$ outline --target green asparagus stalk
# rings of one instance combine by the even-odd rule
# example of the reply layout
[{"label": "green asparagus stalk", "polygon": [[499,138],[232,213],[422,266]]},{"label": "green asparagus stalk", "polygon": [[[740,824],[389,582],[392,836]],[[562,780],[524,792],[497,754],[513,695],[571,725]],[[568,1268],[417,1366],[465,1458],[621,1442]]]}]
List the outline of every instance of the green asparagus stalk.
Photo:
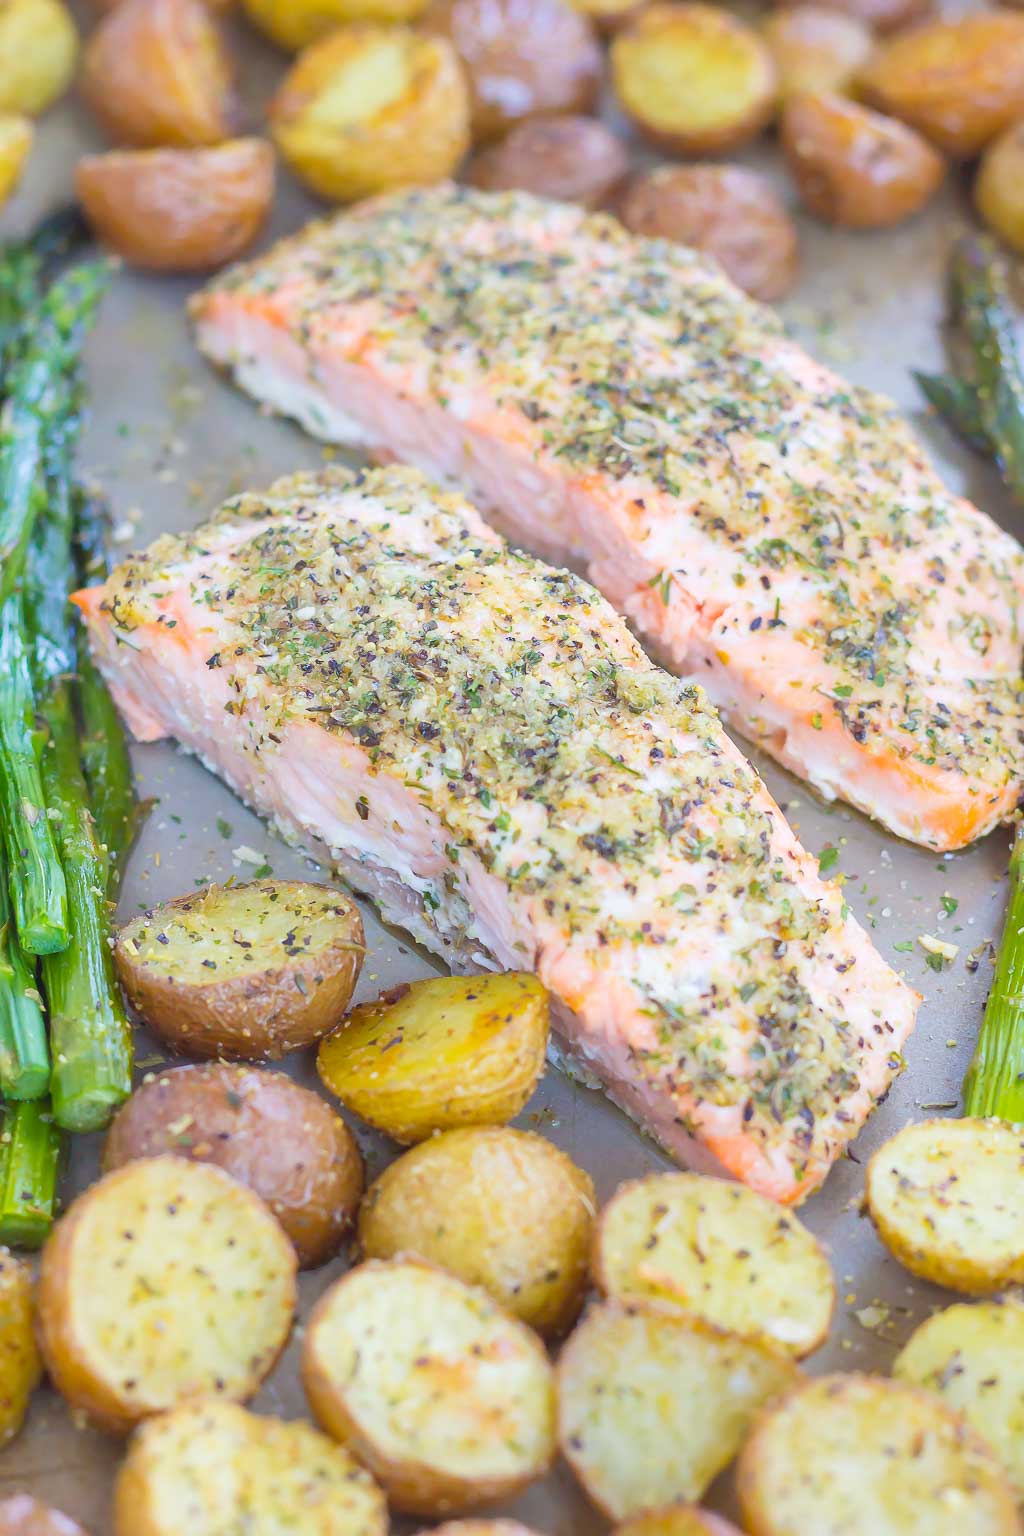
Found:
[{"label": "green asparagus stalk", "polygon": [[1006,291],[1004,267],[993,242],[985,238],[967,237],[956,248],[951,269],[955,310],[963,324],[973,357],[975,394],[981,421],[1008,486],[1018,498],[1024,500],[1024,377],[1016,342],[1014,317]]},{"label": "green asparagus stalk", "polygon": [[0,1087],[6,1100],[41,1098],[48,1090],[50,1065],[45,1022],[33,968],[20,949],[7,898],[7,879],[0,868]]},{"label": "green asparagus stalk", "polygon": [[976,393],[972,386],[950,374],[930,375],[915,371],[913,376],[926,399],[967,444],[980,454],[991,456],[995,450],[985,428]]},{"label": "green asparagus stalk", "polygon": [[38,1248],[46,1238],[53,1220],[60,1146],[60,1137],[46,1101],[36,1101],[8,1105],[0,1141],[0,1242],[23,1248]]},{"label": "green asparagus stalk", "polygon": [[[78,639],[79,701],[83,727],[81,750],[98,840],[105,855],[108,895],[115,896],[127,857],[153,802],[139,802],[135,793],[127,737],[115,704],[92,657],[84,625],[79,627]],[[77,487],[74,500],[79,580],[84,584],[100,583],[107,574],[105,511],[100,503]]]},{"label": "green asparagus stalk", "polygon": [[1016,1123],[1024,1122],[1024,827],[1018,826],[1009,865],[1010,894],[1006,919],[997,955],[995,973],[973,1058],[964,1082],[965,1113],[972,1116],[994,1116]]}]

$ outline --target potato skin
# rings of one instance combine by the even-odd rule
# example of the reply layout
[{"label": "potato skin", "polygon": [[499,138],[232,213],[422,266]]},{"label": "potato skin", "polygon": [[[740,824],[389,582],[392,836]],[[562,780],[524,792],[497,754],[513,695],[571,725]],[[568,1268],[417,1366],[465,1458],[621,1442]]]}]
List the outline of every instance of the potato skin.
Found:
[{"label": "potato skin", "polygon": [[[934,0],[815,0],[815,3],[835,12],[855,19],[876,33],[886,33],[902,29],[926,16],[934,7]],[[787,7],[792,4],[792,0],[776,0],[777,4]]]},{"label": "potato skin", "polygon": [[784,102],[799,95],[824,91],[845,93],[869,58],[874,46],[871,32],[864,22],[853,16],[815,4],[800,5],[776,11],[766,19],[762,31],[774,57],[778,74],[780,100]]},{"label": "potato skin", "polygon": [[251,21],[282,48],[295,52],[318,40],[340,26],[362,22],[386,24],[416,21],[427,0],[244,0],[244,8]]},{"label": "potato skin", "polygon": [[737,1528],[719,1515],[690,1504],[674,1504],[633,1517],[615,1528],[612,1536],[742,1536]]},{"label": "potato skin", "polygon": [[231,137],[238,117],[232,62],[219,29],[202,0],[124,0],[99,23],[85,49],[81,79],[82,95],[114,143],[143,148],[167,146],[194,147],[215,144]]},{"label": "potato skin", "polygon": [[[725,10],[695,1],[691,3],[667,3],[648,6],[612,40],[610,55],[613,82],[620,106],[648,138],[671,152],[686,155],[712,155],[729,152],[757,136],[774,117],[778,92],[774,60],[765,42],[751,27]],[[709,108],[710,87],[714,87],[714,109]]]},{"label": "potato skin", "polygon": [[0,7],[0,113],[13,113],[33,117],[42,113],[65,93],[73,79],[79,52],[78,34],[70,12],[61,0],[5,0]]},{"label": "potato skin", "polygon": [[1001,10],[989,10],[954,20],[934,20],[896,36],[878,50],[859,78],[860,89],[868,103],[916,128],[942,149],[955,157],[970,158],[1014,121],[1024,115],[1024,16]]},{"label": "potato skin", "polygon": [[448,1131],[418,1145],[387,1168],[370,1187],[360,1211],[358,1229],[361,1254],[371,1259],[389,1259],[405,1253],[432,1263],[472,1285],[482,1286],[504,1307],[546,1337],[562,1333],[579,1314],[586,1282],[595,1200],[592,1180],[563,1153],[540,1136],[506,1127],[490,1126]]},{"label": "potato skin", "polygon": [[354,1216],[363,1189],[363,1164],[356,1142],[342,1120],[319,1096],[295,1083],[283,1073],[221,1063],[178,1066],[142,1084],[116,1114],[105,1140],[102,1166],[105,1173],[139,1158],[170,1154],[217,1165],[261,1197],[277,1217],[294,1244],[302,1268],[315,1267],[334,1255]]},{"label": "potato skin", "polygon": [[421,27],[449,38],[464,65],[471,85],[473,142],[487,141],[501,136],[515,123],[530,117],[587,112],[595,103],[602,72],[602,56],[594,30],[587,19],[558,0],[433,0],[421,20]]},{"label": "potato skin", "polygon": [[5,1445],[15,1437],[22,1426],[30,1399],[41,1379],[42,1367],[34,1332],[33,1284],[31,1270],[4,1248],[0,1248],[0,1380],[0,1445]]},{"label": "potato skin", "polygon": [[28,118],[14,114],[2,113],[0,117],[0,207],[10,197],[20,180],[34,140],[34,130],[31,122]]},{"label": "potato skin", "polygon": [[275,160],[271,145],[257,139],[238,139],[212,148],[121,151],[82,157],[75,170],[76,193],[93,227],[105,243],[132,265],[156,271],[201,271],[221,266],[239,256],[254,240],[269,213],[274,194]]},{"label": "potato skin", "polygon": [[[452,46],[443,38],[422,36],[411,31],[362,25],[337,30],[303,52],[282,83],[270,107],[271,130],[278,148],[296,175],[321,197],[344,202],[370,196],[407,184],[428,184],[452,174],[469,145],[469,96],[465,77]],[[315,117],[316,105],[353,63],[375,51],[401,49],[407,76],[403,94],[365,117],[336,125]]]},{"label": "potato skin", "polygon": [[503,1519],[471,1519],[463,1521],[454,1521],[420,1532],[417,1536],[538,1536],[535,1532],[516,1521]]},{"label": "potato skin", "polygon": [[618,206],[619,218],[634,234],[676,240],[713,255],[736,284],[757,299],[773,302],[791,289],[798,275],[799,257],[797,229],[766,178],[743,165],[710,165],[662,166],[637,176],[630,182]]},{"label": "potato skin", "polygon": [[0,1501],[0,1536],[88,1536],[83,1528],[67,1515],[43,1503],[26,1493],[18,1493]]},{"label": "potato skin", "polygon": [[569,116],[546,119],[530,119],[514,126],[502,140],[480,151],[469,164],[465,179],[473,185],[490,191],[523,190],[542,197],[579,203],[592,209],[603,204],[623,181],[629,169],[629,156],[623,144],[605,125],[595,118]]},{"label": "potato skin", "polygon": [[974,185],[974,198],[980,216],[991,229],[1015,251],[1024,253],[1024,121],[1013,125],[988,146],[983,155]]},{"label": "potato skin", "polygon": [[[145,964],[132,951],[132,937],[141,924],[217,901],[222,888],[214,887],[167,902],[127,924],[119,934],[113,952],[118,976],[133,1007],[161,1040],[176,1050],[204,1058],[234,1057],[249,1060],[272,1060],[315,1042],[336,1026],[351,998],[361,965],[364,934],[359,910],[344,894],[327,887],[310,887],[304,882],[266,880],[250,882],[245,891],[284,894],[289,901],[297,891],[303,898],[310,889],[323,892],[338,917],[338,944],[311,956],[289,955],[245,974],[185,985]],[[234,887],[236,897],[244,888]]]},{"label": "potato skin", "polygon": [[806,206],[827,223],[858,229],[882,228],[900,223],[920,210],[937,191],[946,172],[942,157],[913,129],[835,94],[798,97],[785,108],[781,125],[781,144]]}]

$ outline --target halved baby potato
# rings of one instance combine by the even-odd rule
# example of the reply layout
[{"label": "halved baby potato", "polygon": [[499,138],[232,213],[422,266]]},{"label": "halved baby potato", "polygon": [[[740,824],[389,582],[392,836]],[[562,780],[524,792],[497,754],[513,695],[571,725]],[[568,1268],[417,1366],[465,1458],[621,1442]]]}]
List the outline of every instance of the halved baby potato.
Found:
[{"label": "halved baby potato", "polygon": [[989,1294],[1024,1281],[1024,1133],[999,1120],[967,1119],[936,1119],[908,1125],[873,1154],[866,1173],[867,1210],[883,1242],[904,1267],[922,1278],[968,1294]]},{"label": "halved baby potato", "polygon": [[14,1257],[6,1248],[0,1248],[0,1445],[6,1444],[20,1431],[32,1395],[41,1380],[42,1368],[34,1331],[33,1278],[28,1266]]},{"label": "halved baby potato", "polygon": [[0,1500],[0,1536],[89,1536],[78,1523],[62,1512],[25,1493],[18,1493]]},{"label": "halved baby potato", "polygon": [[1016,252],[1024,254],[1024,122],[1016,122],[986,148],[980,163],[974,186],[974,200],[980,216],[989,227]]},{"label": "halved baby potato", "polygon": [[1024,16],[1001,9],[985,9],[953,19],[934,19],[895,36],[878,49],[859,77],[860,88],[871,105],[912,125],[949,154],[970,159],[1014,121],[1024,116]]},{"label": "halved baby potato", "polygon": [[164,1043],[195,1056],[270,1060],[320,1039],[338,1024],[351,998],[365,949],[362,921],[356,906],[336,888],[304,882],[267,879],[234,886],[213,886],[155,907],[127,923],[119,933],[113,954],[119,977],[134,1008]]},{"label": "halved baby potato", "polygon": [[827,1376],[804,1382],[763,1417],[743,1448],[738,1467],[738,1489],[745,1524],[752,1536],[792,1536],[795,1532],[829,1536],[858,1532],[876,1536],[1019,1536],[1020,1527],[1013,1492],[988,1448],[959,1417],[931,1394],[881,1378],[855,1374]]},{"label": "halved baby potato", "polygon": [[232,61],[217,23],[201,0],[124,0],[98,24],[85,49],[81,79],[82,94],[113,142],[142,148],[167,146],[192,147],[218,143],[232,136],[237,114]]},{"label": "halved baby potato", "polygon": [[616,1527],[613,1536],[742,1536],[736,1527],[719,1515],[690,1504],[678,1504],[641,1514]]},{"label": "halved baby potato", "polygon": [[310,45],[338,27],[353,23],[364,22],[389,24],[413,21],[423,10],[427,0],[244,0],[245,11],[253,22],[278,45],[293,52]]},{"label": "halved baby potato", "polygon": [[465,77],[452,45],[444,38],[422,35],[407,29],[355,24],[329,34],[302,53],[282,83],[270,106],[270,123],[275,142],[293,171],[314,191],[328,200],[351,201],[400,186],[435,182],[451,174],[469,146],[469,94]]},{"label": "halved baby potato", "polygon": [[835,1301],[835,1281],[825,1251],[795,1215],[743,1185],[694,1174],[668,1172],[623,1185],[601,1213],[595,1235],[593,1268],[596,1282],[604,1293],[623,1303],[649,1302],[699,1316],[718,1326],[746,1336],[760,1337],[798,1358],[809,1354],[826,1339]]},{"label": "halved baby potato", "polygon": [[263,1201],[218,1168],[173,1157],[159,1157],[131,1163],[107,1175],[77,1198],[56,1226],[43,1249],[38,1290],[39,1345],[52,1380],[70,1405],[114,1432],[129,1430],[139,1420],[190,1399],[219,1396],[241,1401],[252,1395],[274,1364],[289,1334],[295,1305],[296,1256],[290,1241]]},{"label": "halved baby potato", "polygon": [[874,42],[870,28],[856,17],[815,4],[798,4],[773,12],[764,23],[762,33],[772,53],[778,74],[780,100],[784,102],[798,95],[822,92],[846,92],[873,52]]},{"label": "halved baby potato", "polygon": [[945,173],[945,163],[932,146],[915,129],[835,93],[795,97],[785,108],[781,124],[781,144],[805,205],[820,218],[835,225],[864,229],[888,227],[914,215],[938,191]]},{"label": "halved baby potato", "polygon": [[353,1219],[363,1189],[363,1164],[356,1142],[340,1117],[316,1094],[298,1085],[283,1073],[219,1062],[179,1067],[146,1080],[119,1110],[108,1132],[102,1157],[105,1173],[137,1159],[168,1154],[216,1164],[263,1199],[291,1238],[303,1268],[321,1264],[335,1253]]},{"label": "halved baby potato", "polygon": [[225,1536],[229,1531],[254,1536],[387,1536],[387,1510],[381,1490],[345,1449],[305,1422],[291,1422],[252,1413],[230,1402],[207,1401],[180,1407],[150,1420],[137,1431],[119,1471],[115,1491],[114,1536]]},{"label": "halved baby potato", "polygon": [[734,1457],[760,1408],[792,1386],[798,1372],[792,1361],[762,1342],[727,1333],[699,1318],[608,1302],[593,1307],[568,1340],[558,1364],[560,1448],[590,1499],[608,1518],[619,1521],[677,1500],[697,1500]]},{"label": "halved baby potato", "polygon": [[465,180],[487,190],[523,190],[539,196],[596,207],[605,202],[624,179],[629,169],[629,157],[623,142],[596,118],[573,116],[529,119],[514,126],[504,138],[480,151],[469,164]]},{"label": "halved baby potato", "polygon": [[75,168],[75,191],[91,224],[103,242],[132,265],[159,271],[202,271],[221,266],[241,255],[256,237],[270,210],[274,194],[275,156],[269,143],[252,138],[234,140],[211,148],[120,151],[82,157]]},{"label": "halved baby potato", "polygon": [[359,1242],[366,1258],[390,1259],[402,1254],[418,1257],[483,1288],[511,1312],[546,1336],[563,1331],[578,1314],[586,1284],[595,1201],[592,1179],[542,1136],[501,1126],[480,1126],[448,1131],[424,1141],[389,1166],[369,1189],[359,1212]]},{"label": "halved baby potato", "polygon": [[695,2],[651,5],[614,38],[611,47],[612,78],[620,106],[647,136],[675,153],[698,155],[726,153],[757,136],[770,123],[776,109],[778,81],[770,49],[754,29],[727,10]]},{"label": "halved baby potato", "polygon": [[433,1517],[513,1495],[547,1471],[555,1451],[555,1401],[553,1373],[539,1338],[498,1306],[486,1292],[416,1261],[368,1262],[347,1273],[323,1295],[306,1324],[301,1375],[316,1422],[345,1444],[379,1480],[396,1510]]},{"label": "halved baby potato", "polygon": [[20,180],[33,143],[34,133],[31,121],[27,118],[16,114],[0,113],[0,207],[13,192]]},{"label": "halved baby potato", "polygon": [[78,33],[70,11],[61,0],[4,0],[0,7],[0,112],[34,117],[41,114],[64,94],[73,79],[79,51]]},{"label": "halved baby potato", "polygon": [[525,1105],[543,1069],[549,1030],[548,994],[537,978],[529,974],[502,973],[465,977],[437,977],[398,986],[371,1003],[358,1005],[339,1028],[320,1043],[317,1065],[322,1080],[346,1107],[402,1144],[416,1143],[438,1131],[472,1125],[501,1124],[513,1118]]},{"label": "halved baby potato", "polygon": [[895,1378],[917,1385],[939,1395],[971,1425],[999,1458],[1019,1497],[1024,1500],[1024,1307],[1016,1300],[955,1305],[931,1316],[913,1333],[893,1364]]}]

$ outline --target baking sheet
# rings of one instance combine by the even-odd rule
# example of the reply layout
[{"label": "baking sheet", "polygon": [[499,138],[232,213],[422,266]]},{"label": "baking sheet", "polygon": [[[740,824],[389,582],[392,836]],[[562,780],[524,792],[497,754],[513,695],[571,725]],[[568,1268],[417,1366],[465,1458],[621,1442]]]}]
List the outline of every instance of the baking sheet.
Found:
[{"label": "baking sheet", "polygon": [[[954,1112],[992,970],[986,955],[972,974],[968,954],[999,934],[1009,837],[1001,831],[967,852],[944,857],[900,844],[851,810],[822,805],[803,784],[758,758],[770,788],[811,851],[835,843],[849,902],[883,953],[926,997],[904,1072],[847,1159],[800,1213],[831,1250],[838,1281],[839,1303],[832,1338],[808,1368],[886,1370],[897,1347],[945,1293],[912,1280],[886,1254],[860,1212],[864,1161],[876,1146],[912,1117]],[[88,353],[91,414],[83,445],[82,467],[106,487],[120,533],[138,546],[161,531],[191,527],[227,494],[322,461],[322,450],[286,423],[267,418],[203,365],[192,348],[182,311],[189,283],[119,274]],[[889,392],[907,410],[952,482],[1019,535],[1024,532],[993,471],[957,447],[945,431],[922,415],[909,369],[937,363],[946,252],[965,214],[964,188],[954,183],[925,216],[894,232],[846,235],[802,223],[804,277],[783,310],[791,326],[810,349],[853,379]],[[135,751],[140,791],[160,799],[128,869],[120,908],[123,915],[214,879],[252,874],[251,851],[281,876],[301,875],[310,864],[278,841],[205,770],[167,744]],[[25,1431],[0,1454],[0,1494],[26,1488],[77,1517],[95,1536],[106,1536],[119,1445],[73,1419],[53,1392],[45,1387],[35,1396]],[[657,1149],[601,1097],[550,1068],[518,1124],[541,1130],[592,1173],[602,1200],[623,1180],[669,1165]],[[19,233],[69,193],[75,158],[100,142],[86,112],[72,99],[47,117],[23,188],[0,216],[0,239]],[[507,1510],[550,1536],[586,1536],[606,1527],[582,1500],[565,1468],[559,1468]],[[364,909],[370,950],[357,996],[435,971],[436,963]],[[239,26],[238,39],[254,122],[281,69],[281,59]],[[293,1417],[305,1412],[296,1369],[300,1324],[293,1342],[254,1406]],[[318,209],[284,175],[270,237],[295,229]],[[64,1188],[69,1195],[96,1176],[99,1137],[75,1138]],[[937,934],[961,946],[956,963],[940,975],[928,969],[917,935]],[[344,1258],[301,1279],[301,1316],[346,1264]],[[390,1153],[382,1140],[357,1131],[372,1176]],[[140,1073],[160,1067],[165,1056],[141,1033],[137,1051]],[[291,1058],[287,1070],[315,1088],[311,1061]],[[731,1490],[726,1476],[709,1502],[728,1513]],[[778,175],[778,154],[769,146],[751,157]],[[959,903],[954,914],[943,911],[943,895]]]}]

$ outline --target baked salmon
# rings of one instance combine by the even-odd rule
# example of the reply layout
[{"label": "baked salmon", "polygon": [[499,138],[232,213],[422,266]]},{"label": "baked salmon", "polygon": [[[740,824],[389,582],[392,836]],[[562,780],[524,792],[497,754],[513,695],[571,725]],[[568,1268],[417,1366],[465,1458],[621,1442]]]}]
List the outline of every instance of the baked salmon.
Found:
[{"label": "baked salmon", "polygon": [[580,577],[512,552],[465,500],[434,487],[415,469],[390,467],[296,478],[232,501],[192,536],[166,536],[79,598],[101,666],[137,739],[172,737],[194,752],[294,842],[323,849],[353,886],[456,968],[532,969],[552,992],[556,1025],[569,1052],[679,1160],[733,1174],[784,1203],[798,1200],[819,1183],[891,1081],[915,1015],[917,996],[888,968],[795,836],[699,688],[653,665],[610,605]]},{"label": "baked salmon", "polygon": [[942,850],[957,848],[986,832],[1017,805],[1024,766],[1020,680],[1024,551],[984,514],[946,489],[889,401],[844,383],[789,340],[774,314],[742,295],[706,257],[671,243],[632,238],[615,220],[520,194],[490,194],[448,186],[378,200],[311,227],[266,255],[219,278],[192,304],[199,346],[258,399],[298,419],[316,436],[400,459],[463,488],[509,537],[546,558],[583,568],[665,666],[700,680],[728,721],[827,797],[842,796],[903,837]]}]

